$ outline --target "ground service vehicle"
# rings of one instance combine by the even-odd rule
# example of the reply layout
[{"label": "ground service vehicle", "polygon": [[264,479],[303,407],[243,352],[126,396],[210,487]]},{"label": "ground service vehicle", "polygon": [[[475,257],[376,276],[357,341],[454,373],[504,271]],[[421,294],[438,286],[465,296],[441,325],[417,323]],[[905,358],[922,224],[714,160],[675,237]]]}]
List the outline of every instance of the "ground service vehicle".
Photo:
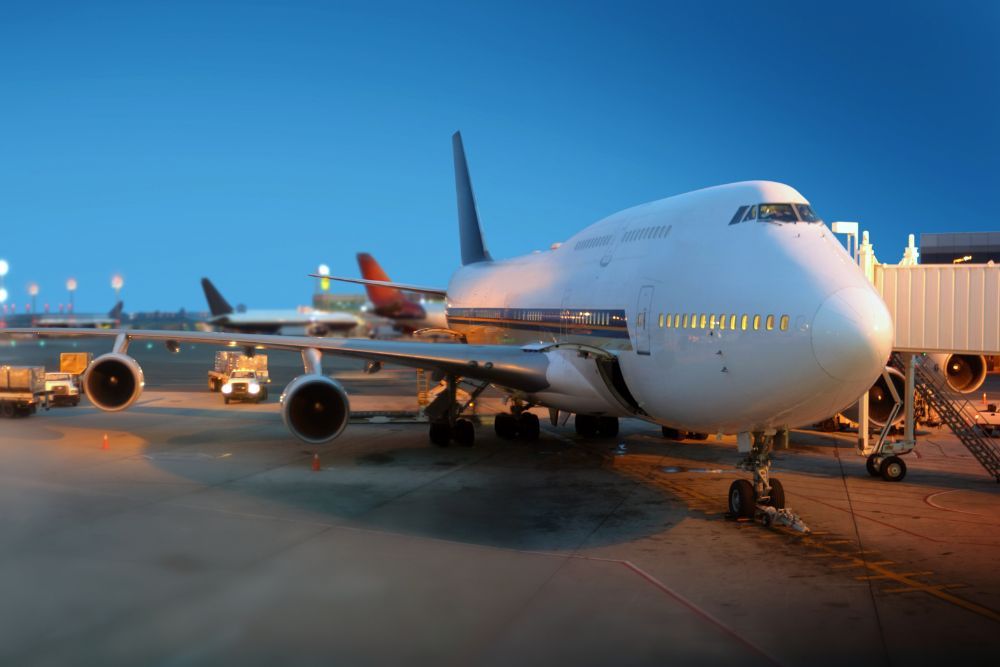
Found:
[{"label": "ground service vehicle", "polygon": [[79,376],[69,373],[59,372],[45,373],[45,387],[50,397],[50,402],[54,405],[66,405],[75,406],[79,404],[81,398],[79,380]]},{"label": "ground service vehicle", "polygon": [[234,370],[228,380],[220,389],[224,397],[224,403],[229,404],[232,400],[258,403],[267,399],[268,394],[266,384],[262,383],[255,370],[249,369]]},{"label": "ground service vehicle", "polygon": [[48,392],[46,391],[45,372],[43,367],[11,366],[0,366],[0,416],[4,417],[27,416],[35,413],[39,407],[49,408]]},{"label": "ground service vehicle", "polygon": [[256,380],[259,384],[265,385],[270,383],[268,371],[268,359],[266,354],[256,354],[249,356],[242,352],[230,351],[218,351],[215,356],[215,364],[213,369],[208,372],[208,386],[210,391],[219,392],[229,380],[232,373],[237,370],[251,370],[255,372]]}]

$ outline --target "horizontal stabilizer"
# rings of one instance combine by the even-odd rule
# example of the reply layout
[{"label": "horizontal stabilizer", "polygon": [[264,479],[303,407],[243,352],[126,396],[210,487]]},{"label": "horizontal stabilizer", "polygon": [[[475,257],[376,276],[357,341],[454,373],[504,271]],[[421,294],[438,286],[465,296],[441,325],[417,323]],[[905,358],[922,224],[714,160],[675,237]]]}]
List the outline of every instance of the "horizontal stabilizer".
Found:
[{"label": "horizontal stabilizer", "polygon": [[391,288],[412,292],[427,294],[440,297],[446,297],[447,294],[446,289],[428,287],[399,283],[389,281],[373,280],[354,278],[327,276],[316,274],[309,274],[312,278],[325,278],[342,282]]}]

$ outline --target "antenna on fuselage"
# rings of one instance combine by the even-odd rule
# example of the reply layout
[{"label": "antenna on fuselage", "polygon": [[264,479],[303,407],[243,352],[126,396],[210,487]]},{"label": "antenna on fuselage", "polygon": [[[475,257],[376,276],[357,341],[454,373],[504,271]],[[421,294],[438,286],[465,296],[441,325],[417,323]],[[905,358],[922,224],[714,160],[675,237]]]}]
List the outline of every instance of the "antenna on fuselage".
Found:
[{"label": "antenna on fuselage", "polygon": [[460,132],[456,132],[453,136],[453,150],[459,227],[462,265],[485,261],[493,261],[485,246],[470,178],[462,140]]}]

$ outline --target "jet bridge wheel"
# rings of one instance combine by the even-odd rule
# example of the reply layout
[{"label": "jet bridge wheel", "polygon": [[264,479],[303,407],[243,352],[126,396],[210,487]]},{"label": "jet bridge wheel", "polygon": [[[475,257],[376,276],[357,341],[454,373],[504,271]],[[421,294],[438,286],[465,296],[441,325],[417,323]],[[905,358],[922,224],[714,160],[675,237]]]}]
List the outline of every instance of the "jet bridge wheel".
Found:
[{"label": "jet bridge wheel", "polygon": [[736,518],[753,518],[755,510],[755,497],[753,485],[748,480],[742,479],[733,481],[730,487],[728,497],[729,513]]},{"label": "jet bridge wheel", "polygon": [[896,456],[890,456],[883,460],[880,466],[880,472],[883,479],[892,482],[897,482],[902,480],[906,474],[906,466],[902,459]]},{"label": "jet bridge wheel", "polygon": [[870,476],[875,477],[881,477],[881,472],[878,465],[877,466],[875,461],[876,457],[876,454],[872,454],[867,457],[866,462],[866,469]]}]

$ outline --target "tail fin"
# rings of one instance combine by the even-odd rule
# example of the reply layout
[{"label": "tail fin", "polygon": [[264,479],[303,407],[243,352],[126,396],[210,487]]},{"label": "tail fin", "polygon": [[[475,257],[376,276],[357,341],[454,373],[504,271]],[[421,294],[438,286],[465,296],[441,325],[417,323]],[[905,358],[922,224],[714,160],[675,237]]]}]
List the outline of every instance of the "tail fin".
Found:
[{"label": "tail fin", "polygon": [[463,265],[484,261],[493,261],[485,245],[479,220],[460,131],[453,135],[453,150],[462,262]]},{"label": "tail fin", "polygon": [[[399,307],[407,300],[398,288],[389,287],[366,284],[365,288],[369,298],[374,306],[379,309]],[[357,259],[362,276],[365,280],[374,280],[386,282],[391,282],[389,277],[375,259],[369,253],[357,253]]]},{"label": "tail fin", "polygon": [[112,320],[120,320],[123,310],[123,301],[118,301],[112,309],[108,313],[108,318]]},{"label": "tail fin", "polygon": [[231,314],[234,310],[208,278],[202,278],[201,282],[205,296],[209,306],[210,311],[213,316]]}]

